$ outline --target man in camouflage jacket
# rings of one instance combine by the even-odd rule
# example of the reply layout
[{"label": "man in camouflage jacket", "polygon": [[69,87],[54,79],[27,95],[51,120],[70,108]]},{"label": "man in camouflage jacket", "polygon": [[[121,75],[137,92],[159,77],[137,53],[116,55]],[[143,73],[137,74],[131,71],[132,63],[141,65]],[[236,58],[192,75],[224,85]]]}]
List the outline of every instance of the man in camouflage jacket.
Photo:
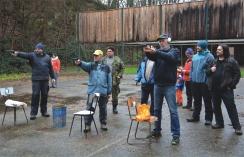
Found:
[{"label": "man in camouflage jacket", "polygon": [[117,109],[118,101],[118,94],[120,93],[120,89],[119,87],[120,81],[123,75],[124,69],[124,64],[122,60],[117,56],[114,55],[115,49],[113,47],[109,47],[108,49],[107,47],[107,55],[108,56],[104,57],[103,62],[109,66],[111,71],[112,71],[112,97],[113,113],[116,114],[118,113]]}]

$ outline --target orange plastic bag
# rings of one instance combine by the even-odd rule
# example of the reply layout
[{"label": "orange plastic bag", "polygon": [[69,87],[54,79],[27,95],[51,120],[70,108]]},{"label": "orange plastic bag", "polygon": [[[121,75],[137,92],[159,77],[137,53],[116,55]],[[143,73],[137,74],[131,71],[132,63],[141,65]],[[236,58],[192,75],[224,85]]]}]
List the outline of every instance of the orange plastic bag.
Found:
[{"label": "orange plastic bag", "polygon": [[150,118],[150,106],[146,104],[140,104],[138,105],[137,106],[137,112],[136,119],[139,121],[149,120]]}]

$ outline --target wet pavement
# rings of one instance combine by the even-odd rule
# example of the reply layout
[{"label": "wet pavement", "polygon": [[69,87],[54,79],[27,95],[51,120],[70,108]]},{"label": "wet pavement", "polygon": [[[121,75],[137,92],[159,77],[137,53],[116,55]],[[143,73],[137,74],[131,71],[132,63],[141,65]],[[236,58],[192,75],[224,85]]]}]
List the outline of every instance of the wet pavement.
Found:
[{"label": "wet pavement", "polygon": [[[134,135],[135,126],[132,130],[130,141],[134,145],[127,145],[126,140],[130,122],[125,102],[128,95],[140,95],[140,86],[135,86],[132,75],[125,76],[122,82],[121,87],[119,114],[114,116],[112,113],[111,102],[108,103],[108,132],[101,131],[98,116],[98,112],[96,112],[95,119],[98,127],[99,135],[96,134],[94,126],[92,124],[92,130],[85,139],[84,133],[80,129],[80,118],[75,119],[74,125],[71,136],[68,136],[72,118],[74,112],[78,111],[85,107],[86,93],[86,84],[87,76],[79,77],[73,77],[61,78],[58,88],[50,88],[50,96],[48,106],[49,113],[52,113],[52,105],[63,104],[67,105],[67,119],[66,127],[62,128],[53,128],[52,117],[48,118],[38,116],[36,121],[31,121],[27,124],[22,110],[17,110],[17,125],[13,126],[13,111],[9,111],[6,116],[6,120],[3,126],[0,126],[0,157],[65,157],[69,156],[78,157],[111,157],[115,156],[152,157],[179,157],[227,157],[231,156],[240,157],[244,157],[244,136],[239,136],[235,135],[226,111],[224,105],[222,106],[225,123],[225,128],[220,130],[212,130],[211,127],[204,125],[204,110],[201,114],[201,121],[198,123],[187,123],[185,119],[191,116],[191,111],[182,109],[180,106],[179,111],[181,126],[181,140],[178,146],[171,146],[170,119],[167,104],[163,105],[162,133],[162,137],[157,140],[153,139],[150,145],[147,140],[135,140]],[[13,82],[5,83],[4,86],[13,86],[15,90],[14,98],[18,100],[22,99],[29,103],[31,91],[31,81]],[[235,93],[236,103],[238,110],[241,124],[244,125],[244,78],[238,85]],[[138,135],[144,138],[148,133],[148,124],[140,125]],[[28,105],[27,111],[29,114],[30,110]],[[2,111],[0,117],[4,117]]]}]

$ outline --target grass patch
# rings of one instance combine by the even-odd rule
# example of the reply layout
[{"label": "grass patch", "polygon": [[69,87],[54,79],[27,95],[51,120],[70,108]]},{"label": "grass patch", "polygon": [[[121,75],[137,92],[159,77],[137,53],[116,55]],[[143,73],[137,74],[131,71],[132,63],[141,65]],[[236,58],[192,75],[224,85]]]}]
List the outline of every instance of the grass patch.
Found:
[{"label": "grass patch", "polygon": [[20,80],[27,79],[31,77],[31,74],[29,73],[13,73],[11,74],[0,74],[0,81],[9,80]]},{"label": "grass patch", "polygon": [[125,74],[136,74],[138,66],[137,68],[137,65],[128,65],[130,66],[126,66],[125,69]]},{"label": "grass patch", "polygon": [[241,77],[244,78],[244,67],[239,68],[241,69]]},{"label": "grass patch", "polygon": [[[31,78],[31,73],[14,73],[10,74],[0,74],[0,81],[14,80],[18,80],[29,79]],[[87,73],[83,71],[80,67],[76,66],[68,66],[63,68],[62,67],[61,74],[62,75],[64,76],[85,74]],[[130,65],[125,67],[125,74],[136,74],[137,70],[137,65]],[[243,71],[244,72],[244,68],[242,69]],[[244,73],[242,74],[244,75]]]}]

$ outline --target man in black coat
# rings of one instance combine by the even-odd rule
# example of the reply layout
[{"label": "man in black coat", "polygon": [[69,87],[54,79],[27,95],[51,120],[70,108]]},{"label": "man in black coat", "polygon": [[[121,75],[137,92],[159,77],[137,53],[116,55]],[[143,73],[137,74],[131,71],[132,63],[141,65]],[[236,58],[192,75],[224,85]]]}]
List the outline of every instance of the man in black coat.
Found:
[{"label": "man in black coat", "polygon": [[229,51],[229,47],[226,45],[219,45],[217,48],[216,55],[217,53],[217,58],[216,63],[207,70],[207,75],[209,75],[208,86],[211,91],[212,95],[213,107],[215,115],[216,123],[217,124],[212,125],[213,130],[214,129],[219,129],[224,128],[224,122],[221,107],[221,101],[223,100],[227,110],[230,119],[237,135],[242,135],[242,132],[240,123],[237,110],[234,99],[234,90],[240,79],[240,69],[236,60],[232,57],[230,57]]},{"label": "man in black coat", "polygon": [[21,58],[28,59],[32,68],[32,94],[31,107],[30,120],[35,120],[38,112],[39,103],[40,95],[41,93],[41,102],[40,100],[41,113],[43,117],[50,117],[50,116],[47,112],[47,103],[49,87],[49,74],[52,79],[52,83],[54,80],[54,74],[51,62],[51,58],[45,53],[44,52],[44,46],[42,43],[38,43],[35,47],[35,51],[30,53],[14,51],[13,55]]}]

